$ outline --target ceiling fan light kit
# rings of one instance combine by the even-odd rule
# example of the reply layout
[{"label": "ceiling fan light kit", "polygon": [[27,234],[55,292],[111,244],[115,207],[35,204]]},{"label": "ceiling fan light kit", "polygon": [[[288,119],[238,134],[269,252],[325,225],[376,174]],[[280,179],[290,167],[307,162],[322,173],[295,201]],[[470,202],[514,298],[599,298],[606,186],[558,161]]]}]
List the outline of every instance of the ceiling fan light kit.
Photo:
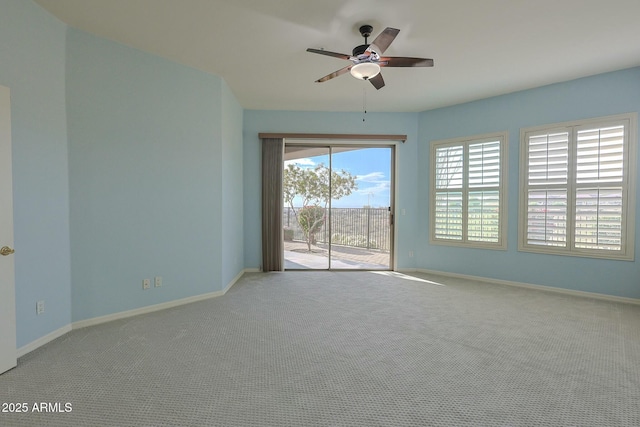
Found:
[{"label": "ceiling fan light kit", "polygon": [[358,79],[363,80],[368,80],[374,77],[380,73],[380,67],[377,63],[369,62],[363,62],[352,66],[350,72],[352,76]]},{"label": "ceiling fan light kit", "polygon": [[373,27],[369,25],[363,25],[358,29],[365,40],[365,44],[357,46],[352,50],[352,55],[348,55],[319,49],[307,49],[308,52],[334,57],[345,60],[350,60],[352,64],[323,77],[315,82],[324,82],[339,76],[348,72],[354,77],[361,80],[368,80],[377,89],[382,88],[385,84],[380,71],[382,67],[433,67],[434,63],[433,59],[421,58],[399,57],[380,57],[393,41],[401,30],[389,27],[377,36],[371,44],[367,44],[367,39],[371,34]]}]

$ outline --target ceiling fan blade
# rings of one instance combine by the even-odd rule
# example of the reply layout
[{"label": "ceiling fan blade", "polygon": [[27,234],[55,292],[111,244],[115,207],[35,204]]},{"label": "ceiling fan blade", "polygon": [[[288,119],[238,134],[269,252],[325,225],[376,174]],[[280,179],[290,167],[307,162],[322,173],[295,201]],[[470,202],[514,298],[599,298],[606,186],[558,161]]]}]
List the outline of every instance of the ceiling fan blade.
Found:
[{"label": "ceiling fan blade", "polygon": [[384,31],[377,36],[371,44],[368,50],[372,48],[371,45],[375,45],[376,48],[371,49],[379,54],[385,53],[384,52],[394,40],[398,34],[400,30],[395,28],[387,27]]},{"label": "ceiling fan blade", "polygon": [[433,67],[434,63],[433,59],[423,58],[399,57],[381,57],[378,64],[382,67]]},{"label": "ceiling fan blade", "polygon": [[368,79],[374,87],[378,90],[385,86],[385,83],[381,73],[380,73],[375,76],[375,77]]},{"label": "ceiling fan blade", "polygon": [[315,53],[319,54],[338,58],[348,60],[350,59],[350,56],[345,54],[328,51],[325,50],[308,48],[307,52]]},{"label": "ceiling fan blade", "polygon": [[324,82],[328,80],[332,79],[348,72],[349,72],[353,65],[348,65],[348,66],[329,74],[315,81],[318,82]]}]

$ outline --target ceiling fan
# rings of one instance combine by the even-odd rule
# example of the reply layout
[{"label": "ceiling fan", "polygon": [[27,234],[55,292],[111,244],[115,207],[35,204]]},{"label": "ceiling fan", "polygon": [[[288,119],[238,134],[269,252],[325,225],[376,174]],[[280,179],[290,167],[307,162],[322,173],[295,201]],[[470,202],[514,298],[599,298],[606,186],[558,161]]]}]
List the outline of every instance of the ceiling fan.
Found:
[{"label": "ceiling fan", "polygon": [[356,46],[352,51],[352,55],[343,54],[319,49],[307,49],[308,52],[315,53],[351,61],[353,63],[345,67],[319,79],[315,82],[324,82],[349,72],[355,77],[362,80],[368,80],[378,90],[386,85],[380,72],[380,67],[433,67],[434,63],[433,59],[404,57],[389,57],[381,56],[393,41],[398,34],[400,30],[394,28],[388,27],[374,39],[372,43],[368,45],[367,40],[374,28],[370,25],[363,25],[358,29],[366,42],[362,45]]}]

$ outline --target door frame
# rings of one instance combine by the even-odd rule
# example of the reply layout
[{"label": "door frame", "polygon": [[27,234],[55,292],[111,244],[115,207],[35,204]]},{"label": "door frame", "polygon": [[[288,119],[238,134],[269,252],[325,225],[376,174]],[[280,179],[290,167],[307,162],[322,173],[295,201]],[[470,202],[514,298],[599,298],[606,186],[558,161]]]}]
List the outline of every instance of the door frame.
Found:
[{"label": "door frame", "polygon": [[[389,242],[390,240],[389,269],[380,271],[396,271],[396,239],[397,233],[395,232],[397,219],[396,206],[395,202],[397,181],[396,173],[397,159],[396,151],[397,141],[404,143],[407,135],[349,135],[327,134],[260,134],[260,138],[266,137],[290,135],[284,139],[283,150],[287,145],[294,146],[305,146],[321,148],[327,148],[329,157],[329,167],[332,168],[332,148],[356,147],[361,149],[372,148],[387,148],[391,149],[390,158],[390,210],[391,220]],[[328,269],[286,269],[286,271],[367,271],[362,269],[331,269],[331,213],[332,201],[329,200],[329,252]]]},{"label": "door frame", "polygon": [[[0,247],[13,247],[13,198],[12,175],[11,132],[11,100],[9,88],[0,85],[0,204],[2,211],[0,218]],[[17,363],[15,290],[15,267],[13,255],[0,256],[0,374],[15,367]]]}]

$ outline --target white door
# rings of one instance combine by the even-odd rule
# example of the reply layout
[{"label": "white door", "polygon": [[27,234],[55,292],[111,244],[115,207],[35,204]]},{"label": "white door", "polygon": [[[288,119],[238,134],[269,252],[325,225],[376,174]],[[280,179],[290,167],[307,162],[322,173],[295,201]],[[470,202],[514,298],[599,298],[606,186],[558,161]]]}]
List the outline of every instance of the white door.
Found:
[{"label": "white door", "polygon": [[16,341],[14,263],[13,254],[13,216],[12,183],[11,133],[10,118],[10,93],[8,88],[0,85],[0,374],[16,366]]}]

